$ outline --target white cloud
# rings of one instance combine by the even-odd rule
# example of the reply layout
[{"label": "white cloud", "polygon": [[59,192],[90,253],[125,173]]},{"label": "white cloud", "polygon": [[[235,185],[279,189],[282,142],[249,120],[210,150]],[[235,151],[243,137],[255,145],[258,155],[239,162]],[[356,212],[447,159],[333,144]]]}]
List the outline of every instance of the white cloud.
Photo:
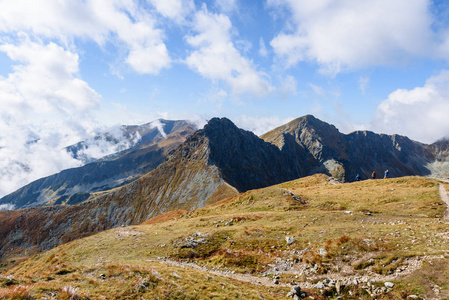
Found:
[{"label": "white cloud", "polygon": [[267,95],[272,89],[266,74],[256,70],[252,62],[242,56],[233,44],[231,34],[232,24],[227,16],[220,14],[211,14],[204,6],[202,11],[198,11],[195,16],[195,23],[193,28],[198,34],[194,36],[187,36],[187,42],[197,50],[193,51],[186,59],[187,65],[191,68],[197,70],[200,74],[213,80],[223,80],[230,86],[233,93],[238,95],[247,93],[259,96]]},{"label": "white cloud", "polygon": [[292,76],[286,76],[282,81],[282,82],[278,90],[281,98],[284,99],[291,95],[297,95],[297,83],[294,77]]},{"label": "white cloud", "polygon": [[5,210],[13,210],[15,209],[15,205],[13,204],[9,204],[9,203],[7,204],[0,204],[0,211]]},{"label": "white cloud", "polygon": [[359,88],[363,96],[365,93],[370,81],[370,78],[365,76],[363,76],[359,78]]},{"label": "white cloud", "polygon": [[259,41],[259,54],[263,57],[267,57],[268,53],[264,40],[261,36],[260,38]]},{"label": "white cloud", "polygon": [[163,32],[155,27],[154,18],[148,12],[137,6],[137,2],[132,0],[102,0],[68,1],[50,0],[37,2],[32,0],[18,0],[13,3],[4,1],[0,2],[0,32],[11,34],[11,33],[26,32],[30,35],[58,40],[65,44],[70,44],[76,38],[93,40],[100,45],[104,45],[108,42],[112,42],[117,46],[121,46],[127,51],[128,55],[125,60],[130,66],[138,72],[155,74],[170,65],[170,58],[163,40]]},{"label": "white cloud", "polygon": [[165,139],[166,135],[166,134],[164,130],[164,124],[159,121],[161,120],[156,120],[150,123],[152,124],[150,124],[153,128],[156,127],[160,133]]},{"label": "white cloud", "polygon": [[428,54],[434,51],[433,35],[431,29],[432,20],[428,7],[428,0],[418,0],[414,1],[402,0],[393,1],[387,0],[366,1],[350,0],[335,1],[331,0],[319,1],[297,0],[269,0],[268,4],[275,8],[287,8],[291,13],[291,17],[286,24],[286,30],[278,35],[271,41],[271,45],[278,57],[285,61],[287,68],[301,61],[315,61],[320,67],[322,72],[334,75],[343,70],[360,68],[375,65],[389,65],[403,62],[408,58]]},{"label": "white cloud", "polygon": [[215,0],[215,4],[220,8],[220,10],[226,13],[237,10],[238,8],[238,0]]},{"label": "white cloud", "polygon": [[177,22],[183,21],[185,17],[195,9],[195,4],[194,6],[193,0],[148,0],[151,4],[155,6],[159,13],[165,17],[173,20]]},{"label": "white cloud", "polygon": [[433,142],[445,136],[449,136],[449,120],[448,116],[449,108],[449,70],[444,70],[439,74],[428,79],[425,83],[423,87],[417,87],[411,90],[399,89],[390,94],[388,98],[379,105],[377,111],[372,127],[376,130],[391,134],[396,133],[404,135],[416,140],[429,143]]},{"label": "white cloud", "polygon": [[309,87],[313,90],[314,94],[320,97],[326,97],[326,93],[325,90],[321,87],[317,85],[310,83],[308,83]]},{"label": "white cloud", "polygon": [[40,113],[51,113],[64,112],[68,114],[74,111],[85,112],[98,104],[100,96],[83,81],[76,76],[78,72],[78,55],[66,50],[52,42],[47,45],[32,42],[26,37],[20,45],[6,44],[0,46],[0,51],[5,52],[12,60],[22,63],[14,66],[14,72],[9,74],[8,78],[0,78],[0,99],[5,112],[24,110]]},{"label": "white cloud", "polygon": [[234,119],[235,124],[240,128],[254,132],[255,134],[259,136],[277,127],[285,124],[289,122],[295,118],[289,117],[281,119],[277,116],[265,117],[258,117],[242,115]]},{"label": "white cloud", "polygon": [[0,77],[0,197],[34,180],[55,173],[66,168],[78,166],[82,163],[73,159],[63,148],[97,133],[98,124],[91,119],[90,111],[98,107],[100,96],[85,82],[78,77],[79,59],[77,55],[53,43],[44,44],[31,41],[26,35],[19,44],[4,44],[0,46],[0,51],[5,53],[15,64],[11,73],[6,77]]}]

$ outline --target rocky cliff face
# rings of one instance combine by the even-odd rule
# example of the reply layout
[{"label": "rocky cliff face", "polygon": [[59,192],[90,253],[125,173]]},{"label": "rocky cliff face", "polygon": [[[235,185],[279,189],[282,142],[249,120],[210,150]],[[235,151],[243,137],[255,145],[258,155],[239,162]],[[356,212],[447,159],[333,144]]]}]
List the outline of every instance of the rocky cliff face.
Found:
[{"label": "rocky cliff face", "polygon": [[242,130],[236,127],[232,122],[225,118],[221,119],[214,118],[204,127],[204,135],[209,139],[210,149],[209,163],[218,167],[224,179],[230,184],[242,192],[251,189],[259,188],[294,179],[304,175],[304,173],[300,165],[292,165],[291,160],[273,145],[264,141],[256,136],[251,132]]},{"label": "rocky cliff face", "polygon": [[319,120],[309,115],[292,121],[261,136],[265,141],[273,143],[281,149],[296,147],[291,143],[296,143],[298,148],[304,152],[298,158],[305,167],[307,175],[313,174],[318,172],[330,175],[346,181],[353,181],[356,175],[360,174],[363,179],[370,178],[373,171],[382,177],[385,170],[389,170],[389,174],[394,177],[410,175],[428,175],[432,174],[429,164],[435,161],[435,156],[428,146],[411,140],[404,136],[379,134],[368,131],[357,131],[346,135],[341,133],[333,126]]},{"label": "rocky cliff face", "polygon": [[152,170],[165,161],[167,154],[181,144],[187,137],[195,131],[195,126],[185,121],[173,121],[159,120],[160,124],[164,125],[165,138],[156,127],[147,124],[140,126],[128,126],[125,135],[134,135],[138,132],[141,138],[137,144],[131,148],[78,168],[68,169],[54,175],[37,180],[16,191],[0,199],[0,204],[13,204],[17,209],[42,205],[77,204],[87,199],[90,193],[107,190],[121,186]]},{"label": "rocky cliff face", "polygon": [[431,171],[431,175],[436,177],[440,177],[449,178],[449,138],[444,138],[432,144],[427,146],[427,148],[433,155],[434,161],[428,164],[427,167]]}]

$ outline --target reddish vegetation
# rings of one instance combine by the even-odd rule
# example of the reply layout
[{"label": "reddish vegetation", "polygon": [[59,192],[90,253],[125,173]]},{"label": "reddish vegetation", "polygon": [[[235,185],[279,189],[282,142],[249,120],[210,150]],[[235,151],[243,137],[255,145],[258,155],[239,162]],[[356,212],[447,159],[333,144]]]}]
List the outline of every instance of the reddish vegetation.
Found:
[{"label": "reddish vegetation", "polygon": [[172,211],[165,213],[162,214],[152,218],[142,223],[141,225],[146,225],[160,223],[168,221],[188,212],[188,210],[174,210],[176,211]]}]

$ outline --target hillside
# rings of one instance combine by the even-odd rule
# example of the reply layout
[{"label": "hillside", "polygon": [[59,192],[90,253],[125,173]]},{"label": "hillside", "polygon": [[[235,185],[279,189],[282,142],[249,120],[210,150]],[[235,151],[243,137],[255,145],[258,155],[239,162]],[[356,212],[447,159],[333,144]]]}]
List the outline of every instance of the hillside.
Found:
[{"label": "hillside", "polygon": [[[124,185],[151,171],[164,161],[169,152],[175,150],[191,134],[195,131],[195,126],[185,121],[177,121],[157,120],[163,126],[166,136],[162,135],[158,129],[150,123],[139,126],[128,126],[123,129],[125,137],[140,136],[139,141],[130,148],[123,151],[77,168],[68,169],[56,174],[35,181],[0,199],[0,204],[12,204],[17,209],[44,205],[77,204],[88,199],[92,192],[104,191]],[[87,143],[80,143],[68,149],[75,156],[80,155],[81,149],[89,148]]]},{"label": "hillside", "polygon": [[10,257],[26,252],[31,253],[47,250],[69,241],[111,228],[123,225],[137,224],[164,212],[179,209],[194,209],[210,204],[241,191],[268,186],[299,177],[301,170],[290,167],[278,148],[262,140],[250,132],[239,129],[230,120],[214,118],[202,129],[189,136],[179,147],[168,155],[166,161],[150,172],[122,187],[103,192],[92,193],[85,202],[72,206],[58,206],[40,207],[8,212],[0,210],[0,255]]},{"label": "hillside", "polygon": [[[60,187],[54,199],[47,204],[60,204],[14,211],[0,211],[0,256],[10,258],[48,250],[61,244],[118,226],[138,224],[150,218],[166,212],[180,209],[189,210],[199,208],[240,192],[265,187],[316,173],[324,173],[342,180],[347,180],[359,173],[364,177],[374,169],[380,174],[388,168],[392,177],[408,175],[423,175],[434,174],[431,169],[441,162],[440,170],[448,170],[443,144],[439,148],[414,142],[405,137],[380,135],[369,132],[356,132],[346,135],[339,133],[335,127],[310,116],[304,116],[261,136],[265,141],[252,133],[238,128],[227,118],[213,118],[200,130],[191,135],[175,149],[165,154],[170,149],[182,140],[188,131],[181,125],[177,131],[172,125],[172,132],[165,138],[156,140],[166,160],[149,172],[129,183],[111,190],[74,194],[70,196],[58,195],[68,189],[65,180],[57,181]],[[145,148],[135,148],[111,159],[106,163],[120,162],[122,156],[151,169],[153,154],[157,157],[161,152],[150,151]],[[120,167],[114,168],[92,169],[90,174],[80,173],[83,178],[104,170],[109,176]],[[43,193],[43,189],[36,189],[34,194]],[[434,161],[437,153],[440,159]]]},{"label": "hillside", "polygon": [[139,225],[111,229],[80,240],[74,241],[33,257],[0,275],[0,297],[7,299],[19,295],[23,297],[83,298],[98,299],[105,295],[110,299],[139,299],[143,298],[184,299],[291,299],[286,296],[293,286],[300,286],[304,292],[316,299],[336,299],[338,295],[345,299],[446,299],[449,295],[449,220],[442,218],[446,207],[439,197],[439,182],[418,176],[337,184],[324,175],[315,175],[262,189],[247,191],[209,206],[191,211],[176,211],[160,215]]}]

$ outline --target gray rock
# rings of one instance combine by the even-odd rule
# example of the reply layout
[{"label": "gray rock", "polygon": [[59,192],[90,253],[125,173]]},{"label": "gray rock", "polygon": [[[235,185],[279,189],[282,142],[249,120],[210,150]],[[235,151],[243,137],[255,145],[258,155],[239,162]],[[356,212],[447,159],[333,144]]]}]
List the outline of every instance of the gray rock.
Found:
[{"label": "gray rock", "polygon": [[290,291],[287,295],[289,297],[291,297],[296,300],[297,299],[303,299],[309,296],[308,295],[306,292],[302,292],[301,289],[302,288],[298,285],[295,286],[293,286]]},{"label": "gray rock", "polygon": [[326,286],[322,283],[318,283],[312,286],[315,288],[318,289],[324,289],[325,287]]},{"label": "gray rock", "polygon": [[393,288],[394,287],[394,283],[390,282],[386,282],[385,281],[384,286],[388,288]]},{"label": "gray rock", "polygon": [[286,242],[289,246],[290,245],[294,242],[295,242],[295,237],[293,236],[288,236],[286,237],[285,238]]}]

